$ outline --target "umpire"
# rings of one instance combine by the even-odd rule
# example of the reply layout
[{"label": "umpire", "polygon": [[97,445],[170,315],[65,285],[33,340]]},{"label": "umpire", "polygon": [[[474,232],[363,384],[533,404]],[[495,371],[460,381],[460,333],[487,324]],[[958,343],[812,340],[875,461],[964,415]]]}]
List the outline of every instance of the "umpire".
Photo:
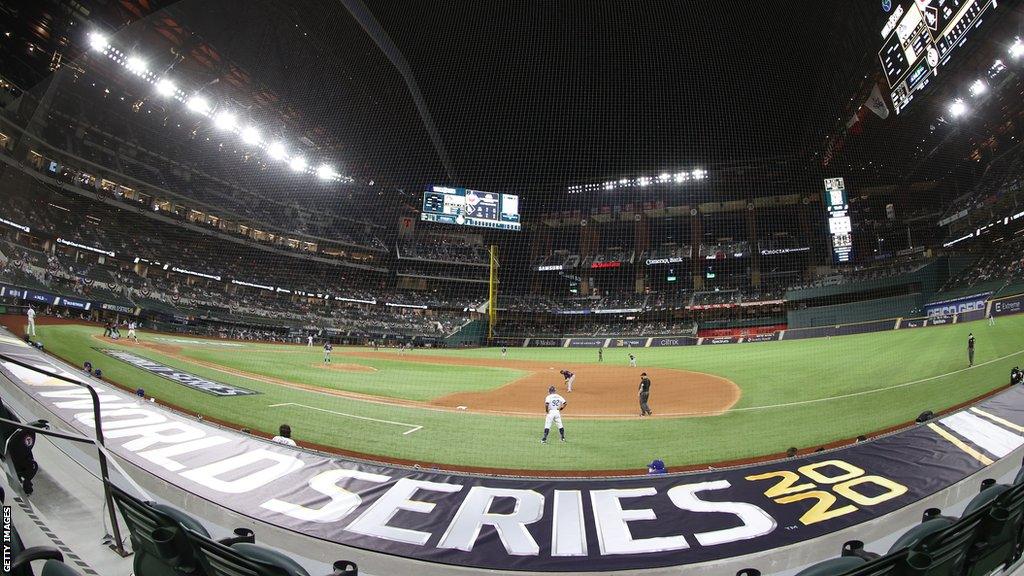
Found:
[{"label": "umpire", "polygon": [[639,387],[639,401],[641,412],[640,417],[649,416],[653,414],[648,405],[648,400],[650,392],[651,382],[646,372],[641,374],[641,379]]}]

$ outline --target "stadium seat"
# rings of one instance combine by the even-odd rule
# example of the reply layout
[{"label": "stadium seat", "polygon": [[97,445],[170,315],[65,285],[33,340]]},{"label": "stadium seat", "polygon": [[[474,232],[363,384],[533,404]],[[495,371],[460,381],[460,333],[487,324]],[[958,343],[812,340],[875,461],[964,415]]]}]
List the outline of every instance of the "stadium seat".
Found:
[{"label": "stadium seat", "polygon": [[985,507],[987,512],[982,518],[978,538],[970,553],[968,560],[967,574],[972,575],[989,574],[1001,566],[1008,566],[1020,557],[1022,527],[1024,527],[1024,483],[1018,483],[1013,486],[997,485],[991,484],[984,486],[981,493],[973,499],[963,516]]},{"label": "stadium seat", "polygon": [[[0,445],[2,445],[2,457],[9,477],[20,483],[25,494],[30,496],[33,491],[32,480],[38,471],[38,465],[31,454],[37,437],[33,431],[18,427],[4,422],[0,422]],[[0,401],[0,418],[20,423],[20,419]],[[39,420],[28,424],[33,427],[45,428],[48,423],[44,420]]]},{"label": "stadium seat", "polygon": [[[279,551],[249,542],[241,542],[228,545],[213,540],[207,535],[191,530],[186,530],[188,537],[197,553],[198,558],[207,576],[310,576],[306,570],[291,558]],[[338,561],[333,564],[333,571],[330,576],[357,576],[358,569],[355,563],[348,561]]]},{"label": "stadium seat", "polygon": [[917,576],[951,576],[963,574],[968,561],[969,554],[978,539],[982,518],[988,509],[981,509],[955,520],[946,517],[936,516],[926,520],[900,537],[890,550],[892,552],[906,549],[907,553],[906,566],[900,573]]},{"label": "stadium seat", "polygon": [[41,576],[81,576],[81,574],[77,571],[63,562],[56,560],[47,560],[43,566],[41,573]]},{"label": "stadium seat", "polygon": [[202,575],[202,570],[183,528],[208,536],[208,532],[202,524],[190,516],[170,506],[142,501],[110,484],[112,496],[128,528],[135,557],[133,566],[135,574],[149,576]]}]

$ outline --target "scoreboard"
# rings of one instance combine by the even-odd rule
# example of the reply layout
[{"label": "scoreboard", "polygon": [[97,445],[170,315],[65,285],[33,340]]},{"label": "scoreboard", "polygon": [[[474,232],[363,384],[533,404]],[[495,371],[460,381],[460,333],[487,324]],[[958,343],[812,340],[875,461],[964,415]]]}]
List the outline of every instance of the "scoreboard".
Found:
[{"label": "scoreboard", "polygon": [[828,224],[832,247],[834,263],[844,263],[851,261],[853,244],[852,239],[852,223],[849,213],[848,199],[843,177],[824,179],[824,203],[828,218]]},{"label": "scoreboard", "polygon": [[946,65],[958,48],[966,42],[970,33],[984,23],[987,13],[997,5],[996,0],[908,0],[900,3],[892,12],[881,32],[883,42],[879,57],[889,88],[894,110],[898,114],[911,102],[917,92],[925,88],[938,73],[940,67]]},{"label": "scoreboard", "polygon": [[421,221],[425,221],[515,231],[521,230],[519,210],[519,199],[517,195],[478,191],[464,188],[434,186],[424,193]]}]

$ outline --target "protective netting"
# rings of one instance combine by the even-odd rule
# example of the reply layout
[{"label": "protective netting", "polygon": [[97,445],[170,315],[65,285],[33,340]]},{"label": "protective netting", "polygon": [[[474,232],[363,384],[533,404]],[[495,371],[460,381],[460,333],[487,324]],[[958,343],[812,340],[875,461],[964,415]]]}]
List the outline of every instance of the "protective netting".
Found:
[{"label": "protective netting", "polygon": [[[74,319],[81,327],[42,326],[45,347],[71,362],[103,364],[106,377],[183,410],[271,436],[287,420],[301,442],[385,458],[491,468],[624,469],[661,454],[677,465],[754,457],[853,439],[974,398],[1001,385],[1024,345],[1014,313],[1024,290],[1022,247],[1021,11],[1017,2],[964,2],[950,15],[926,2],[847,3],[521,2],[514,3],[186,0],[162,8],[130,3],[85,13],[32,6],[10,17],[0,121],[0,282],[8,313]],[[566,421],[586,435],[584,448],[555,455],[533,452],[548,384],[562,392],[575,375]],[[103,355],[120,349],[256,395],[217,399]],[[633,423],[640,372],[649,370],[663,399],[652,423]],[[968,332],[978,337],[978,370],[963,372],[968,361]],[[263,346],[256,341],[306,345],[306,349]],[[126,338],[129,322],[142,327],[138,340]]]}]

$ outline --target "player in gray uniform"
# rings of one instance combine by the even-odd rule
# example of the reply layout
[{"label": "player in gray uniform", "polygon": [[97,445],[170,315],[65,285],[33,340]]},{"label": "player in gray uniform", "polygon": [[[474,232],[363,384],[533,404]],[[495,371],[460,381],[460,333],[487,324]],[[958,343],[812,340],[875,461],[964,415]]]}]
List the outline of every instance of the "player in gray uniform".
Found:
[{"label": "player in gray uniform", "polygon": [[649,416],[653,414],[648,405],[648,401],[650,392],[651,382],[646,372],[643,371],[639,387],[639,401],[641,412],[640,417]]}]

